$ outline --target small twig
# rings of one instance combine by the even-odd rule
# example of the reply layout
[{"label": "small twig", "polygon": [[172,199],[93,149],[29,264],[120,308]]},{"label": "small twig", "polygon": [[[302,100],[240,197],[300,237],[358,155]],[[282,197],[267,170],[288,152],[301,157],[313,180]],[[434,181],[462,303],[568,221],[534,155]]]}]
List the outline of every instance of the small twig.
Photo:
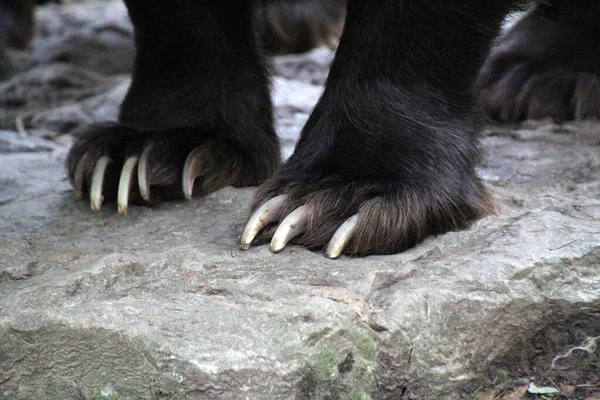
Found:
[{"label": "small twig", "polygon": [[577,239],[575,239],[565,244],[553,249],[550,249],[550,251],[556,251],[566,247],[574,243],[575,242],[579,240]]},{"label": "small twig", "polygon": [[576,388],[581,388],[596,387],[600,387],[600,384],[581,384],[579,385],[575,385]]},{"label": "small twig", "polygon": [[557,361],[563,358],[571,357],[574,351],[579,350],[592,354],[596,351],[596,344],[599,339],[600,341],[600,335],[595,337],[589,337],[585,339],[582,345],[574,347],[570,349],[564,354],[555,357],[552,361],[551,366],[552,371],[555,367]]}]

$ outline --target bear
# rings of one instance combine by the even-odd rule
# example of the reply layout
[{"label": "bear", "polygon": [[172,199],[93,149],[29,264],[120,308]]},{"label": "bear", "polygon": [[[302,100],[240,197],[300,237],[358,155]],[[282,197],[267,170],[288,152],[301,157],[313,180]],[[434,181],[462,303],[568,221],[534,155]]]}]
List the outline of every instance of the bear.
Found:
[{"label": "bear", "polygon": [[[484,159],[479,143],[485,115],[504,124],[531,118],[577,119],[600,116],[598,75],[600,71],[600,29],[595,22],[600,13],[600,4],[591,0],[540,0],[530,4],[513,0],[489,2],[448,0],[415,2],[408,0],[208,0],[196,1],[124,0],[134,27],[136,54],[131,86],[121,106],[118,120],[93,124],[80,131],[66,159],[68,175],[78,198],[89,198],[92,209],[99,210],[104,201],[116,201],[120,213],[126,213],[129,203],[154,204],[164,200],[202,196],[226,186],[259,186],[251,206],[251,214],[241,235],[240,248],[247,249],[257,241],[269,240],[271,252],[279,252],[290,242],[315,250],[323,249],[328,258],[396,253],[412,247],[428,236],[466,228],[476,219],[495,212],[493,199],[475,171]],[[323,93],[305,125],[292,156],[282,164],[275,128],[263,47],[274,51],[304,51],[335,31],[343,14],[346,18]],[[499,39],[502,22],[510,11],[528,6],[527,14]],[[279,22],[279,14],[268,10],[287,10],[297,24]],[[289,38],[287,47],[268,41],[269,35]]]}]

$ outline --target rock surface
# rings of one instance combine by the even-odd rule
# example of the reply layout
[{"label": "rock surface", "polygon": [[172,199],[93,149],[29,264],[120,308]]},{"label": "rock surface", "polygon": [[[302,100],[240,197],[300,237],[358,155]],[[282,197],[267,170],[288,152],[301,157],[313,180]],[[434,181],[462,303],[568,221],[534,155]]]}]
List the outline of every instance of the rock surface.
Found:
[{"label": "rock surface", "polygon": [[[99,50],[82,53],[78,50],[99,21],[120,26],[119,33],[131,34],[119,1],[72,4],[61,8],[47,7],[40,12],[40,32],[60,29],[56,21],[80,21],[67,33],[72,40],[55,41],[50,53],[40,56],[46,36],[40,35],[33,47],[34,54],[9,54],[12,59],[31,60],[0,84],[0,99],[22,99],[3,111],[0,138],[0,399],[386,399],[469,398],[483,389],[514,378],[534,379],[538,386],[554,382],[566,398],[583,398],[597,393],[600,376],[599,350],[576,350],[552,363],[553,358],[600,335],[600,124],[595,120],[559,126],[546,121],[530,122],[514,128],[490,127],[484,144],[489,153],[488,166],[480,171],[497,200],[499,213],[476,222],[469,230],[432,237],[415,248],[398,255],[327,260],[320,254],[292,246],[274,256],[263,245],[242,253],[236,246],[253,189],[226,189],[202,199],[167,203],[156,209],[131,207],[128,217],[119,216],[111,204],[95,215],[85,202],[75,202],[62,165],[73,128],[90,121],[114,118],[128,79],[110,58],[122,59],[127,45],[110,34],[106,48],[98,35],[91,35]],[[306,55],[274,59],[278,127],[289,156],[298,132],[320,92],[331,52],[321,49]],[[55,52],[71,55],[56,65]]]}]

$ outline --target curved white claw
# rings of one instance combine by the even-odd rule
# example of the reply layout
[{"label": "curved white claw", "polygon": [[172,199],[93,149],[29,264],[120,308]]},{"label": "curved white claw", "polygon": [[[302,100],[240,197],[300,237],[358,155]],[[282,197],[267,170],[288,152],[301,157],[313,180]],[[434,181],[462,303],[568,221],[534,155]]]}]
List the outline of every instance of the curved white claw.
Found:
[{"label": "curved white claw", "polygon": [[308,210],[310,209],[305,205],[300,207],[299,207],[292,212],[281,222],[274,235],[271,241],[270,247],[270,251],[276,253],[283,249],[288,242],[296,236],[304,231],[306,227]]},{"label": "curved white claw", "polygon": [[336,231],[332,237],[325,251],[325,255],[327,258],[334,259],[340,256],[340,255],[355,231],[357,225],[358,219],[358,215],[354,215],[346,220]]},{"label": "curved white claw", "polygon": [[189,200],[192,199],[192,194],[193,190],[194,182],[197,177],[201,175],[199,167],[201,161],[200,156],[201,147],[196,147],[188,155],[184,164],[183,170],[182,181],[184,197]]},{"label": "curved white claw", "polygon": [[122,168],[119,182],[118,191],[118,202],[117,200],[119,214],[126,215],[128,210],[128,205],[129,195],[131,187],[132,181],[133,176],[136,171],[136,167],[138,163],[139,159],[139,155],[134,155],[127,158]]},{"label": "curved white claw", "polygon": [[87,156],[86,152],[79,160],[76,165],[73,177],[73,184],[75,191],[75,199],[80,201],[83,197],[83,188],[85,183],[84,168],[83,170]]},{"label": "curved white claw", "polygon": [[143,199],[150,202],[150,178],[149,180],[150,171],[149,158],[154,148],[154,144],[147,144],[144,148],[139,158],[138,166],[137,170],[138,176],[138,184],[140,193]]},{"label": "curved white claw", "polygon": [[247,251],[250,247],[252,242],[258,233],[267,225],[275,220],[281,208],[284,204],[286,197],[285,195],[279,195],[263,203],[251,216],[245,227],[240,240],[240,248]]},{"label": "curved white claw", "polygon": [[103,190],[104,177],[106,170],[108,166],[111,161],[108,156],[101,156],[96,162],[93,170],[90,187],[90,201],[91,207],[93,211],[100,211],[102,205],[103,199],[102,188]]}]

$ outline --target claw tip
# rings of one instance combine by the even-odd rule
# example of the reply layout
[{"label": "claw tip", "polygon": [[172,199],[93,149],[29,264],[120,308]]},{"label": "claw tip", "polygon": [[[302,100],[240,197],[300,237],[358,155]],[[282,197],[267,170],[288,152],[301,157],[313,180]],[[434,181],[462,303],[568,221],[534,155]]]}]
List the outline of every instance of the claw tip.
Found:
[{"label": "claw tip", "polygon": [[99,158],[96,162],[93,170],[92,175],[89,194],[90,196],[90,205],[92,210],[96,212],[100,211],[104,198],[102,193],[104,182],[104,178],[106,170],[111,160],[108,156],[104,155]]},{"label": "claw tip", "polygon": [[92,202],[90,205],[92,210],[95,212],[99,212],[101,209],[102,204],[101,202],[97,203],[96,202]]},{"label": "claw tip", "polygon": [[330,259],[334,259],[338,258],[341,254],[341,248],[340,251],[334,250],[330,250],[328,247],[325,252],[324,254],[326,258]]},{"label": "claw tip", "polygon": [[326,258],[333,259],[338,258],[342,253],[355,231],[358,221],[358,216],[356,214],[346,220],[336,231],[327,246],[324,254]]},{"label": "claw tip", "polygon": [[189,153],[186,159],[184,164],[182,177],[182,181],[184,196],[186,199],[191,200],[193,196],[194,183],[197,177],[201,175],[201,157],[202,151],[201,147],[196,147]]},{"label": "claw tip", "polygon": [[269,250],[273,253],[277,253],[281,251],[285,246],[285,244],[282,245],[277,243],[278,244],[271,243],[269,247]]}]

